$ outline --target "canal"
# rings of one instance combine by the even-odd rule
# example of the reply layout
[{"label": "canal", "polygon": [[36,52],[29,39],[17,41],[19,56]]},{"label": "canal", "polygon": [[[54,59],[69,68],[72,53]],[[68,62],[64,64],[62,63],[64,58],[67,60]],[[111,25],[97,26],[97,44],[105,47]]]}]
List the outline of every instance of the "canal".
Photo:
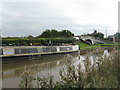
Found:
[{"label": "canal", "polygon": [[[34,77],[38,77],[36,76],[42,77],[46,76],[46,78],[49,74],[53,76],[54,76],[54,81],[60,81],[60,78],[59,73],[60,69],[65,68],[65,67],[68,63],[69,62],[70,62],[75,65],[79,65],[77,64],[81,63],[81,66],[84,61],[86,56],[91,54],[92,53],[88,53],[86,54],[80,55],[80,53],[76,52],[77,53],[63,54],[52,55],[44,56],[33,57],[25,58],[13,58],[17,60],[13,60],[11,57],[11,60],[9,59],[11,62],[7,63],[3,63],[2,66],[2,78],[0,78],[0,79],[2,82],[2,87],[5,88],[19,88],[19,86],[21,79],[21,75],[25,70],[29,70],[31,72],[30,74]],[[105,49],[104,53],[109,54],[107,49],[106,51]],[[93,56],[91,55],[91,62]],[[85,66],[81,67],[84,68],[84,67]]]}]

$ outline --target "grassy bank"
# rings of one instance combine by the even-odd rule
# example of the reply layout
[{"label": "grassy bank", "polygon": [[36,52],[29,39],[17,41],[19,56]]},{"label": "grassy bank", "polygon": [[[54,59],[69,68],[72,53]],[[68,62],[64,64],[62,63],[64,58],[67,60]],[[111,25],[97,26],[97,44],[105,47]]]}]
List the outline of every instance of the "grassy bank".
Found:
[{"label": "grassy bank", "polygon": [[110,43],[108,44],[95,44],[98,45],[120,45],[120,43]]},{"label": "grassy bank", "polygon": [[80,49],[81,50],[83,50],[96,48],[99,46],[94,45],[90,45],[80,42],[75,43],[78,45],[79,45]]},{"label": "grassy bank", "polygon": [[80,49],[80,50],[84,50],[96,48],[100,46],[111,47],[115,46],[120,45],[120,43],[116,43],[106,44],[100,44],[90,45],[80,42],[75,43],[78,45],[79,45]]}]

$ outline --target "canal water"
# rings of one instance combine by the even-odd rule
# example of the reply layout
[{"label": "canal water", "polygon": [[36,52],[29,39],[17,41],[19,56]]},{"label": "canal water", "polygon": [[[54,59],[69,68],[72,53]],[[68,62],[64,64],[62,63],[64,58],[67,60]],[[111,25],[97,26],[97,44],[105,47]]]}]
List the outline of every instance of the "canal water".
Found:
[{"label": "canal water", "polygon": [[[11,59],[12,60],[8,59],[11,61],[13,61],[8,63],[3,63],[2,66],[2,78],[0,78],[0,79],[2,82],[2,87],[5,88],[19,88],[19,86],[21,79],[21,74],[26,70],[24,69],[29,70],[31,71],[31,75],[35,77],[40,76],[38,77],[42,77],[46,76],[47,78],[48,74],[49,74],[53,76],[54,76],[54,81],[60,81],[60,78],[59,73],[60,69],[65,68],[65,67],[68,63],[69,62],[70,62],[75,65],[78,65],[79,63],[83,63],[86,55],[87,55],[89,54],[80,55],[80,53],[73,53],[69,54],[61,54],[55,55],[41,56],[37,57],[23,58],[15,58],[15,60]],[[105,50],[104,52],[106,53],[107,51]]]}]

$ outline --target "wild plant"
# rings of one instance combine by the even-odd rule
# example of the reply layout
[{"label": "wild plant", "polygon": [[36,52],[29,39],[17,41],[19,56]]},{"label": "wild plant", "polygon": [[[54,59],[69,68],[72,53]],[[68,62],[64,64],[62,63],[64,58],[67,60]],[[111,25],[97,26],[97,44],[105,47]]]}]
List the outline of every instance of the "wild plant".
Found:
[{"label": "wild plant", "polygon": [[[53,76],[43,77],[44,78],[38,77],[35,79],[34,80],[37,80],[37,87],[40,88],[55,88],[53,89],[62,88],[119,88],[120,86],[120,54],[118,49],[113,49],[108,55],[104,53],[105,50],[101,48],[99,48],[94,51],[90,53],[92,54],[86,55],[85,60],[83,60],[84,67],[84,71],[81,67],[81,63],[77,65],[74,65],[73,62],[69,62],[66,66],[66,68],[61,69],[59,75],[60,73],[61,81],[54,82],[54,78]],[[24,79],[22,79],[20,87],[24,87],[26,88],[33,87],[31,83],[33,82],[33,79],[29,74],[28,72],[24,72],[22,78]],[[91,57],[92,55],[92,60],[94,61],[91,61]],[[26,76],[27,78],[29,80],[26,80]],[[28,83],[29,81],[29,85]]]}]

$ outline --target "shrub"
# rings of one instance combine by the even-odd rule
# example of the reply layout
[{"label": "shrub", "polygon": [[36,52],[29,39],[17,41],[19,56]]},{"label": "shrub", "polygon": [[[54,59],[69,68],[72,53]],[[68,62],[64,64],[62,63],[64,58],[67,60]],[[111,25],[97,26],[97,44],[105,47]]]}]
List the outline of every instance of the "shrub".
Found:
[{"label": "shrub", "polygon": [[[37,80],[39,88],[56,88],[54,89],[61,88],[119,88],[120,86],[120,72],[120,64],[119,66],[120,60],[120,54],[118,50],[114,49],[111,51],[109,55],[108,55],[104,53],[104,49],[100,48],[92,52],[91,51],[91,55],[87,55],[83,63],[84,65],[84,69],[81,68],[81,64],[80,64],[76,66],[74,65],[70,62],[67,64],[65,69],[61,69],[60,71],[61,81],[57,82],[54,82],[53,79],[55,77],[51,76],[42,78],[38,77],[34,80]],[[93,55],[94,55],[93,60],[93,64],[91,61],[90,56]],[[22,86],[27,86],[22,84],[25,84],[25,82],[21,82]],[[30,82],[32,81],[31,79]],[[28,79],[28,76],[27,77]]]}]

